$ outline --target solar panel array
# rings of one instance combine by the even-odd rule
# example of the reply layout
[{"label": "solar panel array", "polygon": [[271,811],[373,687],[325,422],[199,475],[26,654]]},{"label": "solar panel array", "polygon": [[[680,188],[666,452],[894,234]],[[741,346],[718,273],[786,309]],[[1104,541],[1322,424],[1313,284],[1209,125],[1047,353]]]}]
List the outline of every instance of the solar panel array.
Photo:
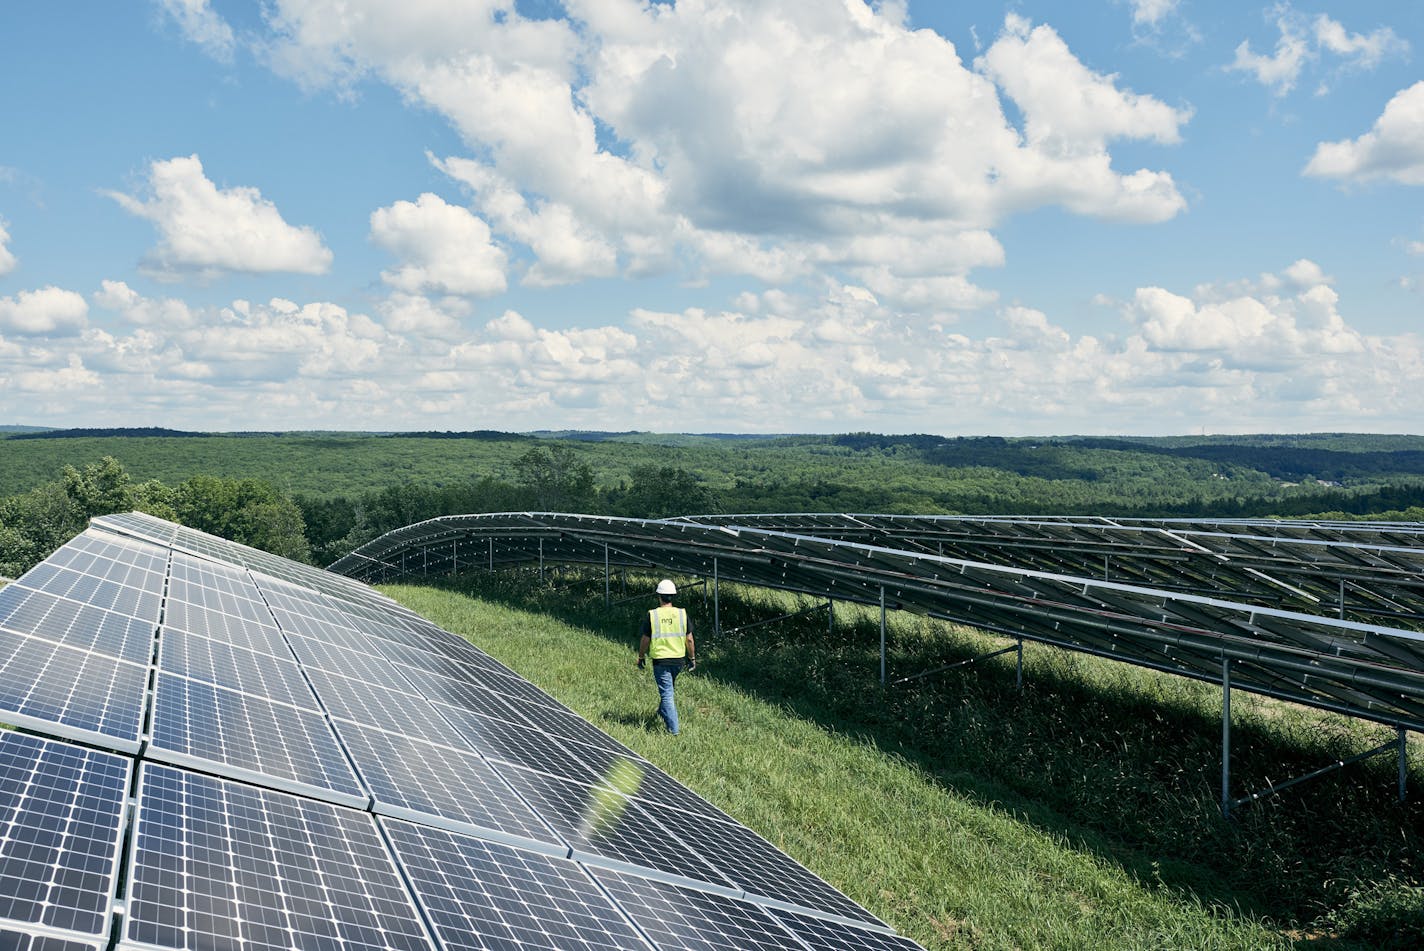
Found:
[{"label": "solar panel array", "polygon": [[[1424,729],[1424,632],[1424,530],[1406,524],[1113,522],[1063,519],[943,519],[858,516],[757,516],[655,521],[548,513],[445,516],[386,533],[330,567],[360,580],[542,563],[575,563],[700,576],[903,610],[1220,684],[1227,663],[1233,687],[1416,731]],[[1322,600],[1331,591],[1346,593],[1349,617],[1331,616]],[[1317,610],[1300,611],[1291,599],[1307,599]],[[1392,624],[1360,620],[1385,613]],[[1108,578],[1100,569],[1107,551]]]},{"label": "solar panel array", "polygon": [[40,566],[0,591],[0,720],[24,729],[0,733],[0,947],[41,951],[93,949],[341,949],[917,948],[798,863],[478,649],[358,583],[145,516],[105,516]]}]

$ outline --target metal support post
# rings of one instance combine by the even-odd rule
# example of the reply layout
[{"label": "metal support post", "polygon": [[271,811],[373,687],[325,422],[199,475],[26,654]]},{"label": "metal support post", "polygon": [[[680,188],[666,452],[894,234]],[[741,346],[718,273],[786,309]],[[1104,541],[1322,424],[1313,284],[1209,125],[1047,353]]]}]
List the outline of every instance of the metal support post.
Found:
[{"label": "metal support post", "polygon": [[1397,727],[1398,751],[1398,798],[1400,803],[1405,803],[1407,799],[1407,730],[1403,727]]},{"label": "metal support post", "polygon": [[713,614],[714,618],[713,631],[719,638],[721,633],[718,562],[714,556],[713,563]]},{"label": "metal support post", "polygon": [[604,577],[604,595],[606,608],[610,606],[610,575],[609,548],[606,542],[604,548],[604,566],[605,570]]},{"label": "metal support post", "polygon": [[1230,668],[1231,662],[1230,658],[1224,658],[1222,670],[1223,701],[1222,708],[1222,763],[1221,802],[1223,817],[1229,819],[1231,806],[1230,787]]},{"label": "metal support post", "polygon": [[452,540],[452,569],[451,573],[452,577],[458,574],[458,540]]},{"label": "metal support post", "polygon": [[544,549],[543,538],[540,538],[538,550],[539,564],[539,579],[541,584],[545,582]]},{"label": "metal support post", "polygon": [[1345,580],[1342,576],[1339,580],[1339,592],[1338,613],[1339,619],[1344,619],[1345,615]]},{"label": "metal support post", "polygon": [[834,635],[835,623],[834,604],[833,600],[828,598],[827,608],[828,616],[828,634]]},{"label": "metal support post", "polygon": [[422,546],[422,576],[428,576],[429,560],[429,550],[428,546]]},{"label": "metal support post", "polygon": [[492,537],[488,540],[489,542],[488,566],[490,572],[494,572],[494,550],[493,539]]},{"label": "metal support post", "polygon": [[887,681],[886,642],[886,608],[885,589],[883,584],[880,588],[880,683],[884,686]]},{"label": "metal support post", "polygon": [[1023,639],[1019,638],[1017,642],[1016,673],[1016,687],[1019,692],[1022,692],[1023,686]]}]

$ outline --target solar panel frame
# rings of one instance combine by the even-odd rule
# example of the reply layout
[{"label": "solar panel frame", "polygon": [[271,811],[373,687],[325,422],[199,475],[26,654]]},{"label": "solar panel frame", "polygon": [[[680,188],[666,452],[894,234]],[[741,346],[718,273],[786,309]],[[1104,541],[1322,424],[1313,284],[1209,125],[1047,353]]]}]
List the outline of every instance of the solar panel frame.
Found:
[{"label": "solar panel frame", "polygon": [[320,713],[251,696],[161,670],[157,675],[147,755],[157,761],[218,774],[343,805],[364,809],[370,802],[328,720]]},{"label": "solar panel frame", "polygon": [[175,636],[166,636],[160,631],[158,669],[249,695],[320,712],[321,707],[299,664],[289,653],[287,658],[195,634],[175,632]]},{"label": "solar panel frame", "polygon": [[763,908],[734,897],[647,879],[614,869],[593,867],[590,873],[658,948],[695,948],[699,951],[806,951],[806,945]]},{"label": "solar panel frame", "polygon": [[105,654],[137,664],[149,664],[153,655],[157,620],[140,619],[59,597],[17,582],[0,588],[0,628],[97,653]]},{"label": "solar panel frame", "polygon": [[741,897],[744,891],[696,853],[675,843],[664,852],[656,851],[653,846],[664,839],[677,843],[649,811],[629,798],[618,795],[608,784],[578,782],[520,766],[497,765],[499,773],[570,846],[568,856],[590,867],[610,868],[728,896]]},{"label": "solar panel frame", "polygon": [[554,951],[623,951],[634,948],[653,948],[581,865],[569,860],[394,819],[381,818],[381,823],[443,947],[449,951],[489,951],[496,948],[547,949]]},{"label": "solar panel frame", "polygon": [[131,760],[116,754],[74,746],[59,741],[7,732],[0,734],[0,926],[31,935],[54,932],[72,940],[107,937],[120,871],[123,822],[132,768]]},{"label": "solar panel frame", "polygon": [[338,721],[335,726],[372,798],[371,810],[376,814],[398,818],[567,858],[568,846],[541,817],[511,790],[498,773],[475,752],[457,745],[439,745],[400,736],[372,726]]},{"label": "solar panel frame", "polygon": [[136,754],[140,751],[150,667],[42,639],[0,629],[0,708],[7,723],[41,733],[90,743],[120,752]]},{"label": "solar panel frame", "polygon": [[130,876],[120,947],[180,949],[187,951],[232,946],[252,951],[290,951],[295,948],[394,949],[401,951],[436,951],[433,940],[371,815],[331,804],[155,763],[142,765],[129,861]]}]

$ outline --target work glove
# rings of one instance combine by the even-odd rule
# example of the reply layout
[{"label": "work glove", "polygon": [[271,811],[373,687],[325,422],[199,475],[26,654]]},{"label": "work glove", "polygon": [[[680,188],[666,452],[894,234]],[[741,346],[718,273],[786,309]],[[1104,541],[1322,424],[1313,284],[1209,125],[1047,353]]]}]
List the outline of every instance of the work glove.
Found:
[{"label": "work glove", "polygon": [[697,665],[695,658],[688,658],[687,665],[686,669],[690,672],[696,669]]},{"label": "work glove", "polygon": [[636,663],[638,670],[645,670],[645,658],[639,657]]}]

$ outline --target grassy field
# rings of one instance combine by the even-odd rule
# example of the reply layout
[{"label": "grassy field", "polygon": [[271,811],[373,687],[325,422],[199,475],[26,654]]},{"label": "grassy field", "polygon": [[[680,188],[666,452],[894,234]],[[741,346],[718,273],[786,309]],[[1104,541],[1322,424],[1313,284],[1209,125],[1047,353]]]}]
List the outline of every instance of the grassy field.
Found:
[{"label": "grassy field", "polygon": [[[1394,802],[1393,763],[1372,762],[1247,809],[1230,824],[1218,817],[1220,695],[1209,687],[1030,645],[1025,654],[1025,691],[1015,691],[1012,656],[887,692],[877,684],[873,620],[841,608],[833,632],[822,614],[736,636],[699,638],[701,668],[678,684],[685,733],[675,741],[660,733],[650,677],[633,669],[633,632],[642,604],[603,606],[600,584],[557,591],[520,576],[464,579],[452,590],[398,585],[385,590],[433,621],[472,640],[781,847],[927,948],[1408,948],[1424,923],[1424,892],[1418,885],[1424,811]],[[1376,744],[1378,728],[1238,694],[1234,701],[1234,770],[1239,793]],[[1003,645],[969,632],[910,618],[895,619],[891,669],[910,672]],[[722,619],[727,628],[780,611],[785,597],[723,588]],[[709,622],[698,594],[684,601],[705,633]],[[1422,783],[1416,755],[1412,782]]]}]

